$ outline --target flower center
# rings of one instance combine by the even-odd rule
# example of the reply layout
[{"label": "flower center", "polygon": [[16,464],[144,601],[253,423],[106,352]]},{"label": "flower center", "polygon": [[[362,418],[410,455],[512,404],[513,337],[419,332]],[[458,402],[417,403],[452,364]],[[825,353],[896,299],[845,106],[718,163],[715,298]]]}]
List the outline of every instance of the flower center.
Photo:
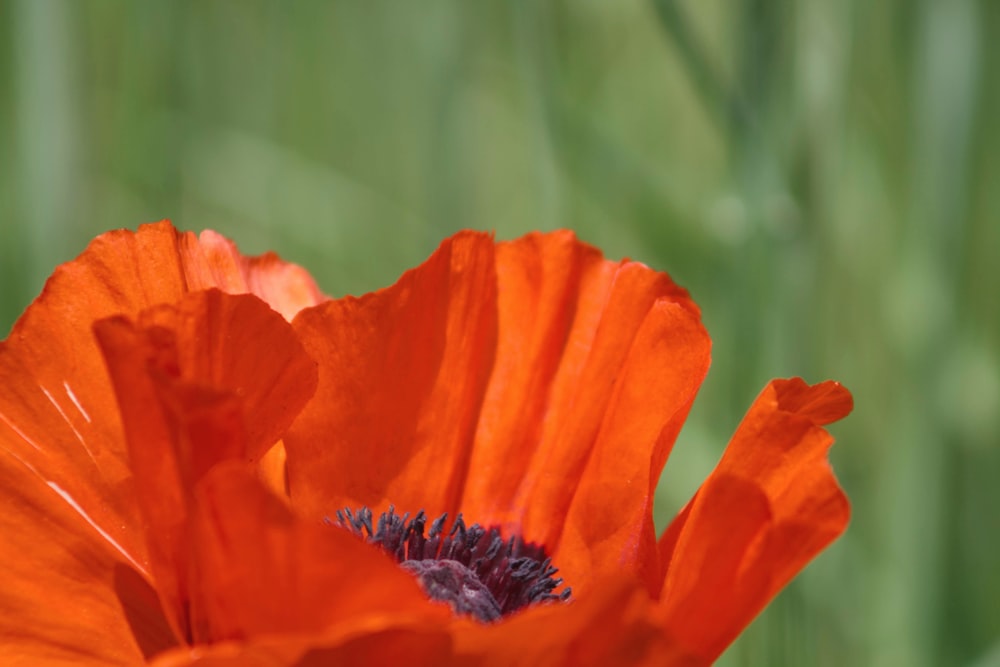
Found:
[{"label": "flower center", "polygon": [[471,616],[482,622],[492,622],[529,605],[570,599],[571,589],[567,587],[557,593],[553,591],[564,582],[552,576],[558,572],[542,546],[514,536],[504,541],[498,527],[482,528],[478,523],[467,527],[460,513],[448,534],[443,531],[447,513],[432,521],[425,537],[426,515],[422,510],[411,519],[409,513],[399,516],[391,505],[389,511],[382,513],[374,525],[372,511],[365,506],[356,511],[346,508],[337,512],[337,524],[348,529],[396,559],[403,568],[415,575],[426,593],[432,599],[448,603],[456,614]]}]

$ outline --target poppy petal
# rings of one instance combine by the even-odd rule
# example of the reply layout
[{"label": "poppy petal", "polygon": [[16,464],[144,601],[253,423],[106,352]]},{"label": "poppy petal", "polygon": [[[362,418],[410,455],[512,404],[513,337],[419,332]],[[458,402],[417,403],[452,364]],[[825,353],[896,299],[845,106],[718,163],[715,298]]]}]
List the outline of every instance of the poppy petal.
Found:
[{"label": "poppy petal", "polygon": [[[674,303],[697,320],[697,308],[666,274],[655,272],[636,262],[605,260],[598,250],[578,241],[570,231],[532,235],[498,246],[499,330],[497,361],[480,422],[473,458],[475,484],[468,485],[462,507],[480,521],[500,524],[550,548],[559,543],[567,514],[609,411],[622,387],[615,379],[621,377],[638,333],[657,302]],[[653,417],[661,420],[645,441],[626,444],[634,451],[649,451],[672,411]],[[660,370],[670,371],[650,363],[651,376]]]},{"label": "poppy petal", "polygon": [[[294,322],[307,350],[322,366],[318,396],[295,424],[286,440],[292,498],[312,512],[328,511],[338,503],[425,508],[430,514],[460,509],[476,522],[500,524],[538,543],[557,544],[573,497],[616,391],[616,381],[641,326],[658,300],[675,303],[697,321],[697,307],[667,276],[634,262],[611,262],[567,232],[531,235],[495,246],[487,235],[467,233],[448,239],[426,263],[406,274],[395,286],[359,299],[342,299],[305,312]],[[644,447],[656,442],[674,410],[660,417]],[[347,489],[343,497],[331,498],[329,488]],[[474,447],[468,440],[470,423],[476,427]],[[665,438],[658,466],[669,448]]]},{"label": "poppy petal", "polygon": [[[256,461],[278,441],[316,389],[317,365],[305,352],[291,327],[275,312],[254,295],[228,295],[216,289],[186,295],[175,304],[160,306],[141,312],[137,326],[148,361],[137,366],[116,362],[114,350],[104,349],[109,365],[118,375],[112,374],[120,402],[129,400],[126,384],[142,380],[127,378],[126,373],[142,379],[152,364],[161,375],[195,387],[201,387],[238,396],[244,408],[248,458]],[[98,323],[98,338],[103,342],[101,332],[105,325]],[[123,318],[117,318],[122,326],[128,326]]]},{"label": "poppy petal", "polygon": [[0,517],[0,560],[3,564],[4,582],[0,589],[0,665],[134,665],[142,662],[144,656],[175,644],[155,596],[147,594],[148,585],[79,507],[72,506],[61,487],[55,484],[46,485],[11,456],[1,455],[0,460],[0,488],[4,489],[4,505]]},{"label": "poppy petal", "polygon": [[268,492],[243,466],[228,462],[209,471],[196,487],[192,518],[193,579],[190,586],[193,640],[197,643],[230,639],[249,639],[277,634],[316,634],[335,630],[340,625],[426,618],[445,625],[451,618],[450,608],[429,602],[415,579],[389,558],[345,529],[297,518],[285,504]]},{"label": "poppy petal", "polygon": [[[184,588],[185,572],[187,499],[184,489],[192,484],[191,466],[184,466],[194,448],[186,438],[180,443],[176,420],[160,403],[161,389],[154,380],[153,370],[162,384],[170,367],[176,372],[177,357],[176,342],[171,331],[164,329],[143,330],[124,317],[115,317],[98,322],[93,328],[107,359],[109,372],[119,396],[122,420],[131,455],[131,470],[136,483],[138,505],[143,514],[150,566],[161,601],[176,634],[185,638],[189,624],[183,601],[187,596]],[[239,455],[242,448],[242,433],[228,435],[222,443],[227,455]],[[220,401],[226,397],[205,395],[202,415],[210,413],[211,401]],[[218,452],[221,444],[215,443],[213,450]]]},{"label": "poppy petal", "polygon": [[316,366],[305,354],[286,320],[253,295],[228,295],[215,289],[187,295],[174,305],[160,305],[139,313],[137,324],[121,316],[99,321],[94,330],[106,358],[109,374],[117,394],[133,472],[138,484],[138,500],[146,520],[151,561],[160,594],[177,632],[183,635],[190,622],[184,615],[189,494],[197,481],[222,460],[238,460],[244,465],[254,465],[277,440],[315,390]]},{"label": "poppy petal", "polygon": [[389,503],[414,511],[424,509],[431,515],[455,511],[469,471],[469,456],[482,399],[493,360],[496,331],[496,281],[491,236],[467,231],[445,241],[426,263],[407,273],[392,287],[359,298],[347,297],[303,311],[293,323],[308,354],[320,363],[319,389],[285,438],[288,460],[289,490],[294,503],[311,516],[322,516],[344,505],[383,507]]},{"label": "poppy petal", "polygon": [[282,261],[273,251],[257,257],[247,257],[240,254],[235,244],[221,235],[211,230],[206,230],[196,237],[189,233],[180,236],[181,253],[184,261],[183,268],[188,290],[193,291],[215,287],[232,294],[251,293],[262,299],[289,321],[302,309],[315,305],[325,300],[309,273],[300,266]]},{"label": "poppy petal", "polygon": [[[577,240],[570,231],[531,235],[497,246],[499,331],[496,362],[480,418],[471,466],[476,478],[466,488],[461,508],[480,522],[499,524],[534,541],[556,547],[562,534],[564,517],[571,516],[573,547],[561,548],[557,561],[570,582],[585,581],[603,570],[643,561],[648,567],[651,590],[659,586],[649,499],[666,456],[709,363],[709,339],[700,324],[697,306],[665,275],[634,262],[606,261],[598,250]],[[642,546],[631,544],[640,533]]]},{"label": "poppy petal", "polygon": [[193,648],[179,648],[163,654],[151,663],[151,667],[324,667],[330,665],[449,665],[448,658],[451,653],[450,636],[439,626],[425,625],[416,627],[402,626],[381,627],[370,623],[362,623],[347,630],[299,637],[265,638],[242,642],[220,642],[212,645]]},{"label": "poppy petal", "polygon": [[139,227],[137,232],[117,230],[97,237],[79,257],[57,268],[38,298],[20,318],[0,348],[0,449],[22,462],[27,475],[61,489],[66,497],[55,496],[53,502],[74,506],[143,573],[149,568],[116,401],[90,327],[96,320],[118,314],[132,317],[152,304],[172,302],[191,289],[218,286],[234,291],[254,291],[288,316],[303,304],[311,304],[322,298],[303,269],[284,263],[271,254],[258,258],[240,258],[233,245],[210,231],[203,234],[179,233],[166,221]]},{"label": "poppy petal", "polygon": [[[498,337],[495,363],[477,429],[471,467],[475,472],[475,483],[466,486],[462,500],[462,509],[481,521],[521,530],[527,508],[519,502],[539,481],[526,479],[529,467],[551,456],[552,444],[547,449],[539,443],[555,440],[556,424],[571,403],[573,385],[580,380],[597,325],[608,301],[618,266],[605,261],[597,249],[578,242],[570,231],[550,234],[531,234],[511,242],[498,244],[496,253],[498,292]],[[565,476],[569,484],[575,483],[571,460],[551,472],[552,476]],[[547,535],[544,529],[530,538],[544,542]]]},{"label": "poppy petal", "polygon": [[606,578],[586,596],[578,598],[570,605],[557,604],[535,607],[495,625],[469,624],[456,632],[457,664],[494,665],[498,667],[539,665],[573,667],[612,665],[619,666],[693,667],[708,663],[683,653],[655,623],[651,599],[642,586],[632,578],[620,574]]},{"label": "poppy petal", "polygon": [[653,499],[660,474],[710,364],[710,341],[697,315],[678,303],[662,300],[654,305],[640,326],[620,370],[593,449],[566,517],[566,528],[554,557],[563,574],[579,594],[586,590],[585,583],[626,567],[644,581],[650,595],[657,595],[662,582],[652,517]]},{"label": "poppy petal", "polygon": [[845,416],[853,407],[849,391],[832,381],[810,386],[797,378],[773,381],[754,402],[716,468],[692,500],[668,528],[658,544],[665,573],[661,597],[665,627],[694,653],[713,661],[765,605],[812,558],[843,531],[849,519],[849,505],[832,472],[826,457],[833,439],[822,426]]}]

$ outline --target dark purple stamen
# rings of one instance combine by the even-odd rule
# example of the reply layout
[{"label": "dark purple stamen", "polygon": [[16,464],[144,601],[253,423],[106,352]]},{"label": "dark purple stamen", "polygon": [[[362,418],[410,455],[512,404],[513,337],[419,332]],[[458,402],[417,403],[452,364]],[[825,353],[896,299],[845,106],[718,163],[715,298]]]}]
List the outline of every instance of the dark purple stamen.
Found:
[{"label": "dark purple stamen", "polygon": [[552,592],[563,583],[553,577],[558,571],[551,563],[542,546],[516,537],[504,541],[497,527],[483,528],[477,524],[467,527],[460,513],[449,533],[443,534],[447,514],[433,520],[425,537],[426,515],[422,510],[410,521],[409,512],[399,517],[390,505],[389,511],[381,514],[373,527],[372,512],[366,506],[356,511],[346,508],[338,511],[336,524],[348,529],[393,557],[406,569],[416,576],[430,598],[449,603],[456,613],[470,616],[488,623],[530,605],[570,599],[571,590],[568,586],[558,593]]}]

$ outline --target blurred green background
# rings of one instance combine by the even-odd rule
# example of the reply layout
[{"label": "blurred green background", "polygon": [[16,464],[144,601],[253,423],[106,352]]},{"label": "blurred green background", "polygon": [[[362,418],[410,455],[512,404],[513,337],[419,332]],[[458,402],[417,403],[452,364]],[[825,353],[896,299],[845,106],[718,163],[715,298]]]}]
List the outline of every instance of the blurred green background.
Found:
[{"label": "blurred green background", "polygon": [[855,507],[850,530],[777,599],[719,662],[723,665],[999,665],[1000,661],[1000,127],[1000,4],[991,0],[650,0],[347,2],[171,2],[12,0],[0,2],[0,321],[5,332],[57,264],[74,256],[100,231],[167,217],[184,229],[217,228],[253,254],[271,248],[310,269],[329,294],[359,293],[383,286],[427,256],[443,237],[463,227],[493,229],[503,239],[534,229],[571,228],[615,258],[627,255],[667,271],[694,293],[714,342],[714,365],[662,481],[656,516],[661,527],[705,477],[755,394],[774,376],[839,379],[855,393],[856,412],[834,428],[833,463]]}]

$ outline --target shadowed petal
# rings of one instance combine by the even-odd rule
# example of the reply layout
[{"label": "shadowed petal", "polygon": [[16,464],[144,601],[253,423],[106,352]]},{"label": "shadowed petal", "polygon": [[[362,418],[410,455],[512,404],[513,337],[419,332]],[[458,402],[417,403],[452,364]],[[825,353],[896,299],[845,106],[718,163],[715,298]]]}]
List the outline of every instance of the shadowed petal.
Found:
[{"label": "shadowed petal", "polygon": [[845,416],[853,406],[849,392],[834,381],[810,386],[797,379],[773,381],[758,397],[736,432],[718,466],[686,508],[678,515],[659,542],[665,573],[662,595],[665,626],[681,643],[697,654],[713,661],[762,608],[810,560],[845,529],[850,509],[825,457],[833,439],[821,426]]},{"label": "shadowed petal", "polygon": [[192,487],[217,463],[234,459],[250,469],[280,436],[315,390],[316,366],[305,354],[288,323],[253,295],[228,295],[216,290],[188,294],[175,305],[163,305],[141,312],[136,324],[121,316],[103,320],[94,326],[118,397],[132,465],[138,488],[138,501],[146,520],[149,550],[159,592],[177,633],[184,637],[191,622],[186,616],[189,513]]},{"label": "shadowed petal", "polygon": [[[317,371],[315,362],[306,355],[293,330],[282,318],[259,299],[250,295],[232,295],[213,289],[188,295],[175,304],[156,307],[142,312],[135,327],[131,327],[124,318],[109,320],[115,326],[131,328],[139,334],[145,360],[129,358],[129,363],[117,363],[114,350],[104,348],[121,403],[123,383],[135,381],[123,375],[130,374],[140,378],[153,369],[163,376],[193,386],[231,394],[239,398],[244,410],[248,458],[256,461],[279,439],[315,391]],[[99,341],[104,341],[109,324],[102,322],[97,327]]]}]

